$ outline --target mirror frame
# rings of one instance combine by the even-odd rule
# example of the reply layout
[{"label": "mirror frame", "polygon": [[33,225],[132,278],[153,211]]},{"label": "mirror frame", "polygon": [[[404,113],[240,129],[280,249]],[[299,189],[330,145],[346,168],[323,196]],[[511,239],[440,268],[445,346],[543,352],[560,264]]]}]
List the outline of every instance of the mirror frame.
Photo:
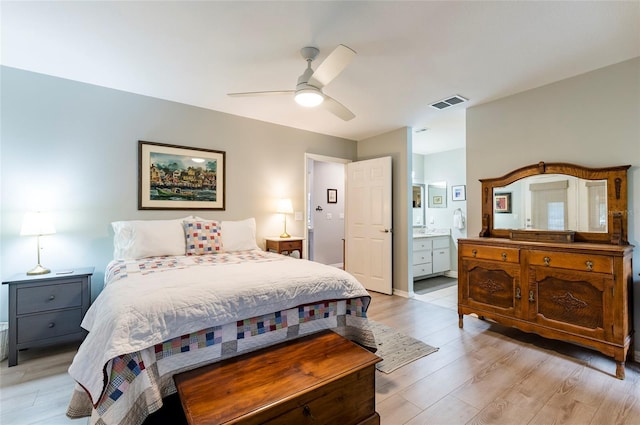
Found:
[{"label": "mirror frame", "polygon": [[[581,242],[604,243],[616,245],[628,245],[627,234],[628,198],[627,191],[627,170],[632,166],[628,165],[602,168],[590,168],[568,163],[548,163],[541,162],[517,169],[501,177],[484,179],[480,179],[482,186],[482,228],[479,237],[511,238],[511,231],[517,229],[493,229],[493,222],[493,192],[494,188],[500,188],[523,178],[530,176],[544,174],[563,174],[589,180],[607,180],[607,205],[608,211],[607,232],[574,232],[574,242]],[[539,230],[537,234],[554,233],[550,231]]]}]

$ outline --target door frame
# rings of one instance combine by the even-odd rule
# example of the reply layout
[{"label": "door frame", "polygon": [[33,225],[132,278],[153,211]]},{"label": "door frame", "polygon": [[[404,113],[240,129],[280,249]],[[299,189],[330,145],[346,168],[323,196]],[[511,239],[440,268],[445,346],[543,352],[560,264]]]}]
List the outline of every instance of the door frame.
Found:
[{"label": "door frame", "polygon": [[[304,181],[303,190],[304,210],[304,236],[306,249],[303,249],[304,253],[304,258],[308,259],[309,247],[309,239],[308,224],[309,217],[307,193],[309,182],[309,177],[308,161],[310,160],[322,162],[337,163],[345,165],[354,161],[348,159],[315,154],[305,152],[304,157]],[[346,179],[346,170],[345,172],[345,181]]]}]

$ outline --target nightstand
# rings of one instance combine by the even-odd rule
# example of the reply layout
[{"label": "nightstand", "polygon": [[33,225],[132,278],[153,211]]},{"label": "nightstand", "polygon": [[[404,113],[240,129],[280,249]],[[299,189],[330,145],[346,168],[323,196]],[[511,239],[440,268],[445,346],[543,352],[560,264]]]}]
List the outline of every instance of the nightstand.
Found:
[{"label": "nightstand", "polygon": [[290,256],[293,251],[299,251],[299,257],[302,258],[303,256],[303,242],[304,238],[296,237],[285,238],[275,237],[265,237],[267,251],[274,252]]},{"label": "nightstand", "polygon": [[18,350],[55,344],[83,339],[87,333],[79,326],[90,304],[90,282],[95,267],[85,267],[71,270],[55,270],[48,274],[29,276],[24,273],[14,275],[2,284],[9,284],[9,352],[8,367],[18,364]]}]

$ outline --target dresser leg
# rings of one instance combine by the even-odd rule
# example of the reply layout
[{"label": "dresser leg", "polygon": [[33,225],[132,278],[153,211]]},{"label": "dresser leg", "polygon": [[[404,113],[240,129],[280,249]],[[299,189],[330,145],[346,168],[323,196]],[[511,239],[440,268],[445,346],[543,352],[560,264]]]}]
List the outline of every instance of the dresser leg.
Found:
[{"label": "dresser leg", "polygon": [[625,362],[623,361],[616,361],[616,378],[623,380],[625,379]]},{"label": "dresser leg", "polygon": [[463,314],[459,314],[459,320],[458,324],[459,328],[463,328]]}]

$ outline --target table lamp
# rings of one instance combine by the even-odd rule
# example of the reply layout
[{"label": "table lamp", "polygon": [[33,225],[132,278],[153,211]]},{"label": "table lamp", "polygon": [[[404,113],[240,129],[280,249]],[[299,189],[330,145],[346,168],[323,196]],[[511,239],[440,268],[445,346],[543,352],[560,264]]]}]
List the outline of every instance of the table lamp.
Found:
[{"label": "table lamp", "polygon": [[38,275],[50,273],[50,269],[43,267],[40,263],[40,236],[44,235],[55,234],[55,228],[51,217],[48,213],[40,212],[30,212],[25,215],[20,234],[24,236],[37,236],[37,266],[31,270],[27,272],[27,275]]},{"label": "table lamp", "polygon": [[280,238],[288,238],[291,236],[287,233],[286,226],[286,215],[293,213],[292,203],[291,199],[281,199],[278,203],[277,209],[277,213],[282,213],[284,218],[284,232],[280,236]]}]

